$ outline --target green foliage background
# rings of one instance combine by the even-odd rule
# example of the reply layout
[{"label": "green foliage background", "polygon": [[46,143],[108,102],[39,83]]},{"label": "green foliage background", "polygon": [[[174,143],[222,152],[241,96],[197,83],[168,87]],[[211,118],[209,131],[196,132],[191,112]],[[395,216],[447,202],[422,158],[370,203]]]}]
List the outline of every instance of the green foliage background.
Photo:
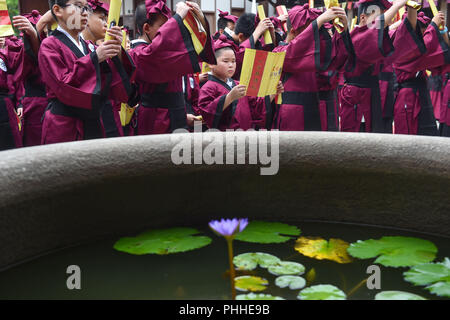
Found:
[{"label": "green foliage background", "polygon": [[18,0],[6,0],[9,12],[9,14],[11,18],[19,14],[18,4]]}]

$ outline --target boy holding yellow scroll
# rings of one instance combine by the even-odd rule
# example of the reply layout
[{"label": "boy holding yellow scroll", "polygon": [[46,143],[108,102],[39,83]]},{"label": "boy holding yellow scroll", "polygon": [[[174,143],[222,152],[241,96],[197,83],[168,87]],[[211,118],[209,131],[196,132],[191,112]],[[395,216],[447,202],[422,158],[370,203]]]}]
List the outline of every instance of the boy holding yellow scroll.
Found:
[{"label": "boy holding yellow scroll", "polygon": [[[246,87],[233,79],[232,78],[236,70],[236,59],[232,44],[227,40],[225,36],[221,36],[214,45],[217,64],[211,66],[212,74],[207,83],[200,89],[199,107],[199,111],[208,127],[224,131],[227,129],[240,129],[244,130],[253,129],[261,129],[265,128],[270,129],[272,120],[273,108],[272,103],[276,95],[267,96],[262,98],[246,96]],[[284,90],[280,82],[276,94],[279,94]]]}]

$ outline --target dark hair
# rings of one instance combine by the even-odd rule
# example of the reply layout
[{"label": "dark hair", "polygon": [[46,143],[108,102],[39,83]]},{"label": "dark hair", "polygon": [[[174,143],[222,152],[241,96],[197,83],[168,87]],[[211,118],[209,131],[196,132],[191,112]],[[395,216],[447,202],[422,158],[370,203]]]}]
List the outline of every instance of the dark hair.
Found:
[{"label": "dark hair", "polygon": [[150,14],[150,18],[147,18],[147,9],[145,3],[141,3],[136,9],[135,16],[136,28],[139,35],[142,36],[144,32],[143,33],[143,28],[146,23],[150,25],[151,26],[156,22],[161,15],[156,13],[152,14]]},{"label": "dark hair", "polygon": [[228,20],[224,18],[220,17],[217,22],[218,30],[223,29],[223,30],[227,27],[228,23],[231,20]]},{"label": "dark hair", "polygon": [[376,6],[380,9],[380,11],[384,10],[386,8],[378,1],[372,1],[374,2],[365,3],[361,4],[358,8],[358,19],[361,14],[368,14],[368,11],[369,7]]},{"label": "dark hair", "polygon": [[236,23],[235,30],[235,34],[237,34],[241,33],[247,38],[249,38],[253,33],[256,27],[255,22],[256,15],[251,13],[244,13],[244,14],[240,16]]},{"label": "dark hair", "polygon": [[136,29],[139,35],[143,35],[143,27],[146,22],[147,24],[147,10],[145,4],[146,3],[141,3],[136,9],[135,15]]},{"label": "dark hair", "polygon": [[224,47],[222,48],[221,48],[215,51],[215,58],[217,59],[222,55],[224,51],[229,50],[233,51],[234,54],[234,50],[230,47]]},{"label": "dark hair", "polygon": [[49,6],[53,17],[57,22],[57,18],[52,9],[54,5],[58,5],[62,7],[64,7],[68,4],[66,3],[70,0],[48,0]]}]

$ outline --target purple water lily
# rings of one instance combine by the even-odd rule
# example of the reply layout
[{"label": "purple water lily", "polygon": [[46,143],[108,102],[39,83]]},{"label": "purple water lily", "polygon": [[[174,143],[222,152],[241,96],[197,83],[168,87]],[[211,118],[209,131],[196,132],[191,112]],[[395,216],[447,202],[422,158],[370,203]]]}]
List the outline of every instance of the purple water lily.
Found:
[{"label": "purple water lily", "polygon": [[232,219],[228,219],[214,220],[209,223],[210,228],[216,233],[220,236],[224,236],[227,243],[228,249],[229,267],[231,286],[232,295],[232,299],[235,300],[236,299],[235,276],[235,271],[233,261],[233,243],[234,235],[241,232],[245,229],[248,224],[248,219],[239,219],[236,218]]},{"label": "purple water lily", "polygon": [[209,224],[210,228],[218,234],[222,236],[229,237],[234,235],[243,231],[248,224],[248,219],[239,219],[235,218],[233,219],[221,219],[220,221],[216,220],[211,221]]}]

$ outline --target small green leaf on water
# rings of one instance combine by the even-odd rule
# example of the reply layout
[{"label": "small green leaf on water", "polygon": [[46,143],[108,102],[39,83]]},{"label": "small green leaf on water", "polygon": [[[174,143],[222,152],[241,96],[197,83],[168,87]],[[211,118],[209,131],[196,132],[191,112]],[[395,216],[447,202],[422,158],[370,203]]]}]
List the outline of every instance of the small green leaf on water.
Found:
[{"label": "small green leaf on water", "polygon": [[420,296],[407,292],[399,291],[382,291],[377,294],[376,293],[375,300],[428,300]]},{"label": "small green leaf on water", "polygon": [[300,233],[300,231],[297,227],[288,225],[283,223],[272,222],[252,221],[248,225],[242,232],[237,235],[235,239],[242,241],[250,242],[255,243],[280,243],[285,242],[293,238],[287,236],[298,236]]},{"label": "small green leaf on water", "polygon": [[234,257],[233,262],[236,267],[240,270],[255,270],[258,265],[263,268],[266,268],[271,265],[280,262],[281,260],[275,256],[265,253],[257,252],[255,253],[245,253]]},{"label": "small green leaf on water", "polygon": [[316,273],[315,268],[311,268],[313,269],[310,269],[307,273],[305,277],[307,281],[307,285],[311,285],[314,281],[316,277]]},{"label": "small green leaf on water", "polygon": [[305,268],[302,264],[294,262],[285,261],[281,261],[281,262],[276,263],[268,267],[268,271],[272,274],[277,275],[300,275],[304,273],[305,272]]},{"label": "small green leaf on water", "polygon": [[346,300],[346,294],[338,288],[332,285],[316,285],[304,289],[300,292],[297,298],[301,300]]},{"label": "small green leaf on water", "polygon": [[267,287],[268,281],[265,279],[260,277],[252,276],[243,276],[239,277],[235,277],[235,287],[237,290],[244,291],[262,291],[266,289],[267,289]]},{"label": "small green leaf on water", "polygon": [[304,278],[297,276],[293,276],[287,275],[285,276],[280,276],[275,279],[275,283],[278,287],[283,288],[289,287],[292,290],[297,290],[302,288],[306,286],[306,281]]},{"label": "small green leaf on water", "polygon": [[411,237],[392,236],[388,237],[383,237],[378,240],[371,239],[363,241],[360,240],[351,244],[347,251],[351,256],[361,259],[365,259],[378,257],[375,261],[375,263],[392,267],[405,267],[433,261],[436,257],[437,249],[433,243],[427,240]]},{"label": "small green leaf on water", "polygon": [[162,255],[166,254],[183,252],[200,248],[205,246],[211,243],[211,238],[204,236],[194,236],[200,232],[191,228],[171,228],[173,229],[155,230],[148,231],[133,237],[125,237],[118,240],[114,245],[114,249],[124,252],[136,255],[153,254],[157,254]]},{"label": "small green leaf on water", "polygon": [[284,298],[267,294],[262,294],[248,293],[250,294],[246,294],[238,295],[236,296],[236,300],[285,300]]},{"label": "small green leaf on water", "polygon": [[427,263],[418,265],[413,267],[408,271],[403,274],[406,281],[413,283],[415,285],[427,286],[426,289],[430,291],[430,292],[439,296],[450,297],[450,259],[446,257],[443,262],[435,263]]}]

